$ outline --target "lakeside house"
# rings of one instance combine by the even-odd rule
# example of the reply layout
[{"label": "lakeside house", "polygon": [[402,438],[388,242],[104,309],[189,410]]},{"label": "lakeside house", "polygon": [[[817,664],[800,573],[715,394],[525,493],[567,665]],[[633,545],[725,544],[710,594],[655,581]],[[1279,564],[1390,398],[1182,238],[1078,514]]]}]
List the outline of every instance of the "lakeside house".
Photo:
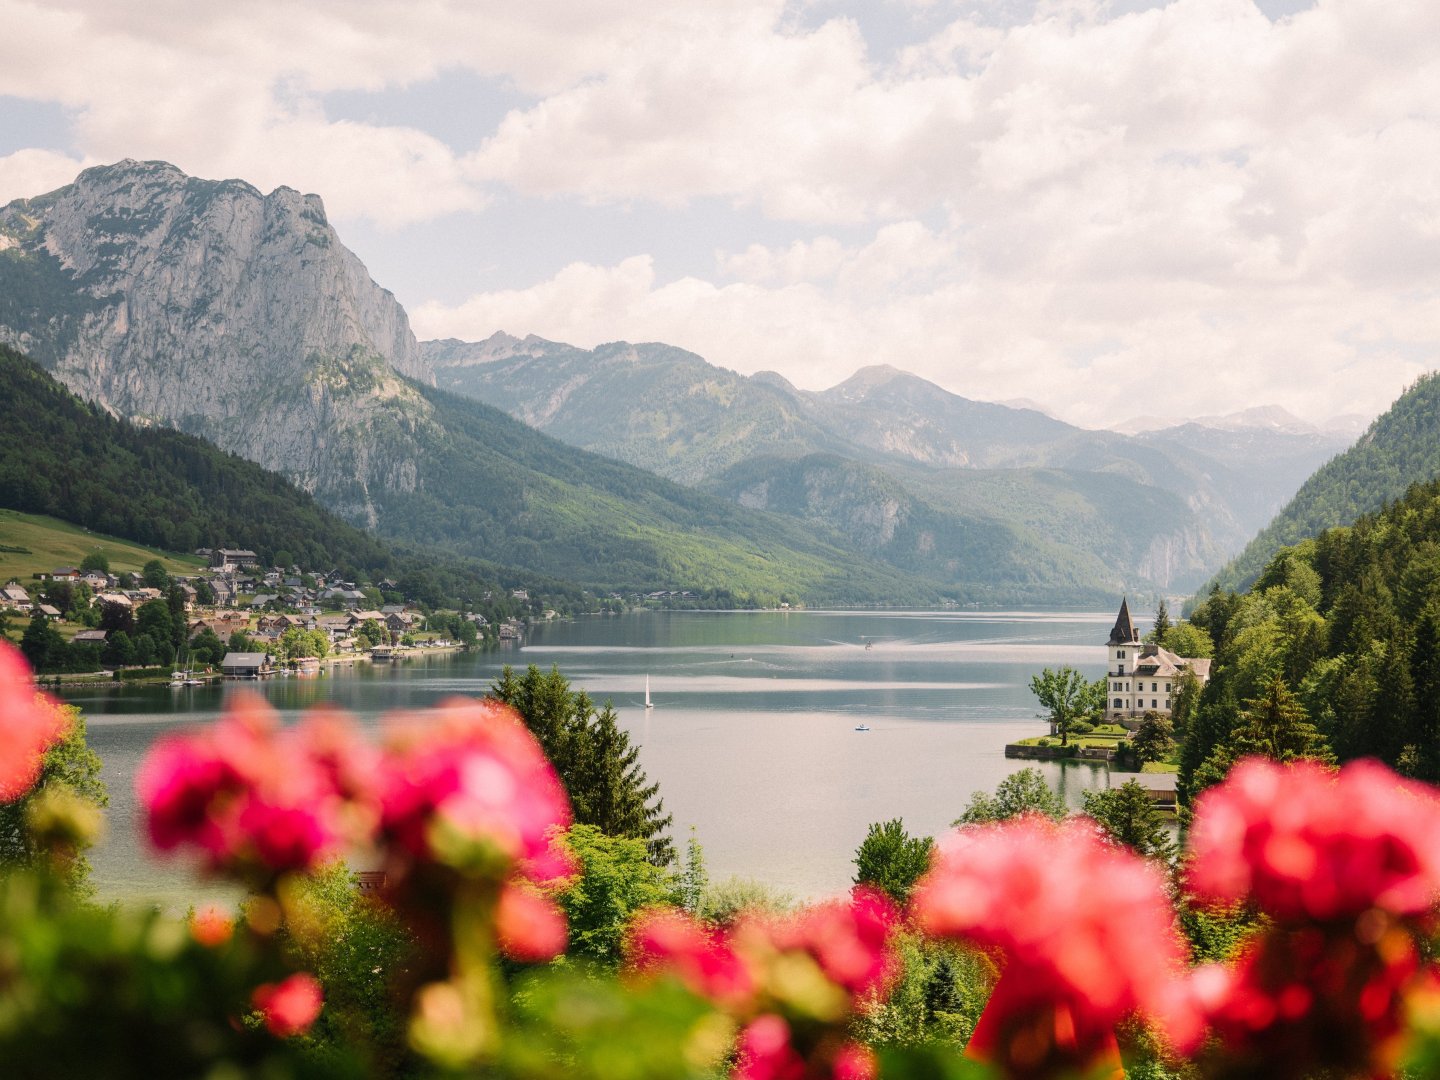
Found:
[{"label": "lakeside house", "polygon": [[228,652],[221,661],[221,671],[226,677],[243,678],[257,678],[270,672],[269,656],[265,653],[257,652]]},{"label": "lakeside house", "polygon": [[1173,697],[1183,673],[1190,671],[1202,685],[1209,679],[1211,659],[1182,657],[1158,645],[1144,643],[1128,609],[1128,600],[1122,600],[1122,605],[1107,643],[1109,654],[1106,721],[1135,726],[1146,713],[1155,712],[1168,717],[1171,713]]}]

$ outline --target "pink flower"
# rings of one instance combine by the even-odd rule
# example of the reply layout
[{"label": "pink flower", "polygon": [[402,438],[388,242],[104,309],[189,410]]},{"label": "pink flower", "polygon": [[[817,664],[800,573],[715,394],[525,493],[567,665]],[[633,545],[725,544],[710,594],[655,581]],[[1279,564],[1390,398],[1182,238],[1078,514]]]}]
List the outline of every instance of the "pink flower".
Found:
[{"label": "pink flower", "polygon": [[534,882],[552,881],[573,874],[572,860],[555,838],[571,822],[568,800],[558,778],[535,739],[511,709],[496,702],[451,699],[424,716],[413,714],[399,718],[382,770],[381,829],[395,846],[415,861],[444,861],[470,873],[501,878],[515,869]]},{"label": "pink flower", "polygon": [[1405,929],[1381,916],[1371,925],[1346,934],[1335,927],[1300,929],[1275,926],[1256,938],[1232,966],[1210,965],[1194,973],[1195,993],[1224,1049],[1226,1064],[1252,1075],[1298,1080],[1315,1075],[1392,1076],[1404,1048],[1407,997],[1425,981],[1416,944]]},{"label": "pink flower", "polygon": [[1401,778],[1376,762],[1354,762],[1336,774],[1307,761],[1282,766],[1260,758],[1238,763],[1224,783],[1204,793],[1197,804],[1191,846],[1190,888],[1199,898],[1229,905],[1250,897],[1267,913],[1281,920],[1353,919],[1373,907],[1398,915],[1418,915],[1430,909],[1440,891],[1440,803],[1430,788]]},{"label": "pink flower", "polygon": [[531,888],[507,882],[501,890],[495,914],[496,938],[502,952],[511,959],[525,963],[542,963],[553,959],[565,951],[567,943],[567,922],[564,914],[554,903]]},{"label": "pink flower", "polygon": [[1306,761],[1281,766],[1262,759],[1237,764],[1224,783],[1206,792],[1198,802],[1192,835],[1191,888],[1199,898],[1227,905],[1250,899],[1274,919],[1230,967],[1210,966],[1194,973],[1194,993],[1233,1063],[1255,1075],[1297,1078],[1325,1070],[1341,1075],[1391,1075],[1403,1049],[1406,1000],[1430,979],[1415,943],[1440,889],[1440,856],[1434,841],[1440,830],[1440,803],[1430,788],[1402,779],[1375,762],[1355,762],[1336,774]]},{"label": "pink flower", "polygon": [[755,976],[736,952],[720,929],[702,925],[683,912],[668,908],[653,908],[639,916],[632,924],[628,941],[629,962],[633,970],[642,973],[671,972],[693,993],[728,1009],[740,1010],[752,999],[756,989]]},{"label": "pink flower", "polygon": [[263,1014],[266,1027],[273,1034],[282,1039],[306,1032],[318,1017],[323,1003],[323,991],[318,981],[309,973],[297,973],[276,984],[263,984],[255,989],[251,998],[253,1006]]},{"label": "pink flower", "polygon": [[1160,1021],[1173,1042],[1187,1046],[1199,1039],[1200,1027],[1180,980],[1185,956],[1160,872],[1141,857],[1108,843],[1091,821],[1075,819],[1057,824],[1033,814],[1010,822],[958,830],[941,843],[933,867],[916,888],[912,911],[924,931],[1000,952],[1005,968],[972,1040],[970,1053],[1001,1065],[1016,1076],[1056,1076],[1081,1071],[1107,1060],[1113,1052],[1115,1026],[1136,1011]]},{"label": "pink flower", "polygon": [[787,1022],[779,1015],[768,1013],[755,1018],[741,1033],[737,1046],[736,1063],[732,1073],[732,1080],[803,1080],[807,1075],[806,1062],[791,1043],[791,1031]]},{"label": "pink flower", "polygon": [[191,936],[198,942],[208,948],[217,948],[229,941],[233,934],[234,927],[231,917],[222,910],[212,905],[195,912],[190,921]]},{"label": "pink flower", "polygon": [[373,798],[365,793],[355,774],[366,753],[332,716],[281,732],[275,712],[257,696],[246,694],[237,696],[219,722],[201,731],[162,738],[147,756],[136,781],[152,841],[163,852],[187,845],[200,849],[209,868],[234,872],[257,867],[272,872],[311,869],[341,852],[348,843],[367,839],[377,815]]},{"label": "pink flower", "polygon": [[772,945],[781,950],[803,950],[812,956],[829,979],[853,998],[885,992],[899,972],[898,960],[889,944],[900,917],[893,904],[883,893],[864,887],[857,887],[848,901],[835,901],[809,906],[791,918],[772,923],[770,929]]},{"label": "pink flower", "polygon": [[57,702],[36,691],[29,666],[21,653],[7,642],[0,640],[0,803],[13,801],[27,792],[39,777],[45,751],[63,736],[66,726],[66,716]]}]

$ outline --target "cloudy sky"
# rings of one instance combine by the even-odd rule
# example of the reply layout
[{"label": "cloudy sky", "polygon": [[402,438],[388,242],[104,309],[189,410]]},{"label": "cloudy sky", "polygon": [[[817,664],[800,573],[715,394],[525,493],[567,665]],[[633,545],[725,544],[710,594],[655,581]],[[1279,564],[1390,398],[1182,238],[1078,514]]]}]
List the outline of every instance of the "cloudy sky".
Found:
[{"label": "cloudy sky", "polygon": [[1073,421],[1101,426],[1143,413],[1184,417],[1276,402],[1309,419],[1379,411],[1440,356],[1440,4],[1432,0],[373,0],[241,0],[223,5],[174,0],[0,0],[9,46],[0,69],[0,202],[53,189],[87,165],[128,157],[164,159],[205,178],[240,176],[266,191],[281,183],[321,194],[342,237],[407,307],[419,336],[479,339],[499,329],[588,345],[616,339],[669,341],[740,372],[775,369],[806,388],[831,386],[865,364],[892,363],[976,399],[1030,398]]}]

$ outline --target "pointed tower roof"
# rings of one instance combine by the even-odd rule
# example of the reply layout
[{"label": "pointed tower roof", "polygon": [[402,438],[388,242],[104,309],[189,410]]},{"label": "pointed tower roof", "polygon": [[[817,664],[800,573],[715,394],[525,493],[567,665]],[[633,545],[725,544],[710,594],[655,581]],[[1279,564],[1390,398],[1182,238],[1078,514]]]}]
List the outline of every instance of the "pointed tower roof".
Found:
[{"label": "pointed tower roof", "polygon": [[1112,645],[1126,644],[1140,640],[1128,608],[1128,598],[1122,599],[1122,603],[1115,626],[1112,630],[1107,644]]}]

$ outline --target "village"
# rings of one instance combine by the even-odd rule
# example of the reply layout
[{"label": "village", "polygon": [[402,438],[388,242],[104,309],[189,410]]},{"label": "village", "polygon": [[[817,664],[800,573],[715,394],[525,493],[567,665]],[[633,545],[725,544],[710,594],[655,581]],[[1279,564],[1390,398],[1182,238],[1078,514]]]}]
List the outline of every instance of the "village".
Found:
[{"label": "village", "polygon": [[[72,673],[89,666],[72,658],[95,658],[95,673],[118,679],[145,672],[177,681],[220,677],[251,678],[315,672],[321,664],[365,659],[385,663],[413,653],[521,640],[527,621],[557,617],[552,609],[536,609],[527,590],[517,588],[500,597],[484,593],[486,604],[512,613],[489,618],[481,612],[435,611],[402,596],[398,583],[387,578],[370,585],[346,579],[342,572],[304,573],[297,567],[264,567],[255,551],[239,548],[199,549],[194,553],[209,564],[190,575],[167,573],[156,559],[141,573],[112,573],[101,558],[84,567],[63,566],[35,574],[27,585],[13,579],[0,587],[0,614],[12,627],[26,619],[62,640],[73,661],[62,666]],[[183,638],[170,618],[168,641],[137,650],[147,604],[172,616],[183,614]]]}]

